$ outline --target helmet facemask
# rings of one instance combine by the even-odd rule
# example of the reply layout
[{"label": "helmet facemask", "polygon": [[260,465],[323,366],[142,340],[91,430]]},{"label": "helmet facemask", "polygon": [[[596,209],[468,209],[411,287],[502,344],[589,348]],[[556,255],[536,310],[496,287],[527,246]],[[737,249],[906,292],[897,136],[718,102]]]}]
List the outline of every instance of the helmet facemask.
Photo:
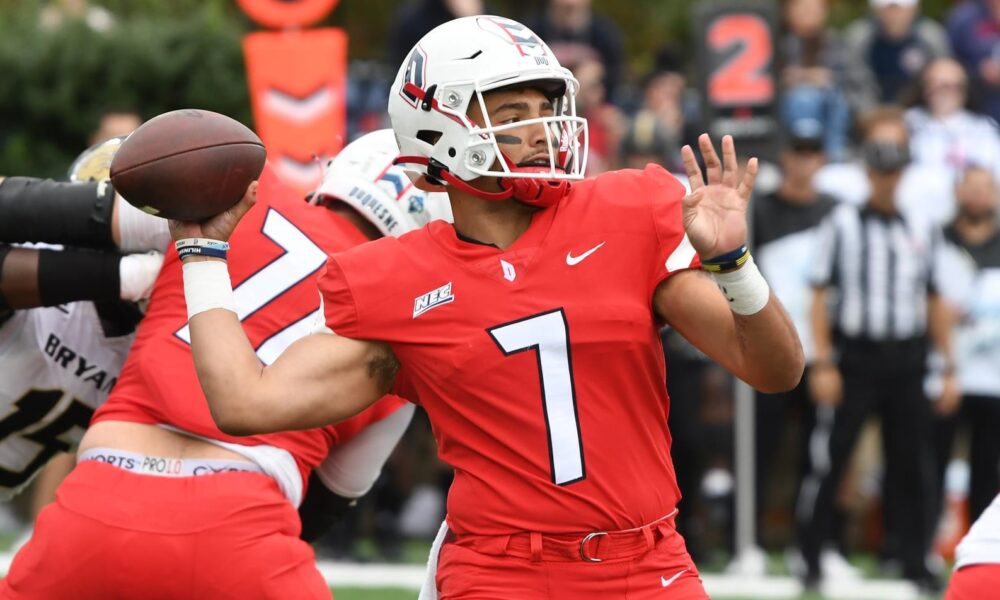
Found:
[{"label": "helmet facemask", "polygon": [[[425,109],[437,111],[462,126],[461,139],[443,139],[442,132],[424,130],[426,151],[430,158],[403,156],[396,162],[427,165],[428,176],[485,199],[500,200],[512,197],[530,204],[549,205],[558,199],[551,195],[558,189],[558,198],[568,192],[570,181],[583,179],[586,168],[589,134],[586,119],[576,115],[575,97],[578,84],[568,71],[562,79],[552,79],[552,70],[545,70],[546,78],[532,79],[525,73],[513,84],[507,76],[491,84],[477,81],[452,83],[424,92],[416,87],[405,87]],[[493,125],[484,98],[489,92],[513,89],[539,89],[553,104],[553,115],[521,120],[514,123]],[[516,165],[502,150],[501,141],[507,132],[537,125],[543,126],[546,131],[548,165],[527,166]],[[479,177],[497,177],[503,192],[488,192],[469,186],[468,182]],[[471,102],[477,103],[484,122],[481,126],[469,118],[468,113]],[[434,156],[447,145],[449,160]],[[456,156],[455,144],[465,149],[461,156]],[[540,194],[543,187],[548,187],[550,194]]]},{"label": "helmet facemask", "polygon": [[[545,94],[553,104],[553,115],[522,120],[515,123],[495,125],[491,122],[484,95],[494,90],[477,89],[474,96],[485,122],[483,127],[475,125],[470,129],[464,167],[478,176],[509,178],[529,178],[551,180],[581,180],[585,174],[589,134],[586,120],[576,115],[575,98],[576,80],[556,81],[564,91],[557,95]],[[501,148],[498,136],[502,139],[507,131],[529,127],[542,124],[546,131],[548,166],[521,166],[513,164]],[[531,82],[517,87],[533,88]],[[495,90],[508,89],[513,86],[504,86]],[[486,162],[490,156],[494,161]]]}]

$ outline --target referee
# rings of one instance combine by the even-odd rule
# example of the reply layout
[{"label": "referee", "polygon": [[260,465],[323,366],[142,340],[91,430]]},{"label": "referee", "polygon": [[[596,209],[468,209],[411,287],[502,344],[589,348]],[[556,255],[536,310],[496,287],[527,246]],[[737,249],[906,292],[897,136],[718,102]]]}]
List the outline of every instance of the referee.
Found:
[{"label": "referee", "polygon": [[862,123],[863,151],[871,193],[864,206],[840,205],[822,222],[813,278],[812,328],[815,352],[809,383],[817,409],[817,424],[810,443],[812,471],[803,481],[796,513],[799,542],[807,567],[805,585],[813,588],[819,580],[818,559],[822,545],[829,540],[836,492],[862,426],[873,412],[881,417],[886,467],[885,490],[887,519],[898,536],[904,576],[926,591],[940,590],[940,584],[927,567],[924,559],[929,540],[926,488],[930,475],[930,407],[922,389],[930,337],[948,365],[941,402],[953,405],[958,393],[952,367],[949,319],[935,291],[933,257],[942,235],[932,223],[898,212],[894,196],[908,158],[908,133],[901,112],[890,107],[873,110]]}]

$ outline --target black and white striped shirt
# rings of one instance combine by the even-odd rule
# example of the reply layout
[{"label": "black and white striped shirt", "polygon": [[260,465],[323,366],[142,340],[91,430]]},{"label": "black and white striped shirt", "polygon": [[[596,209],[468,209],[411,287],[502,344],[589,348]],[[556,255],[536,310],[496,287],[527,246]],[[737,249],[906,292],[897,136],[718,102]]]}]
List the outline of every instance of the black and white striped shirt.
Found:
[{"label": "black and white striped shirt", "polygon": [[941,231],[929,220],[922,220],[911,215],[880,213],[867,206],[860,207],[844,204],[838,206],[822,223],[819,230],[819,247],[812,279],[813,286],[830,288],[834,302],[832,321],[834,330],[849,338],[873,341],[908,340],[925,336],[927,329],[928,294],[937,290],[933,256],[941,242]]}]

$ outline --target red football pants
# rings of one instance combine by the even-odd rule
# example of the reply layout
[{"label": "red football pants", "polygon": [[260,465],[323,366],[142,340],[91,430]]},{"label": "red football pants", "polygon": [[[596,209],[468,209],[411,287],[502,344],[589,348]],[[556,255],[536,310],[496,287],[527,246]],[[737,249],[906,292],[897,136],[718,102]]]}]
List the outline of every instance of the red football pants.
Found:
[{"label": "red football pants", "polygon": [[41,512],[30,540],[17,555],[6,578],[0,584],[0,599],[79,600],[309,599],[330,598],[332,594],[316,568],[312,548],[298,537],[301,525],[296,512],[271,478],[257,473],[226,473],[194,477],[172,478],[135,474],[93,460],[80,463],[58,489],[56,501]]},{"label": "red football pants", "polygon": [[978,564],[961,568],[952,574],[944,600],[982,600],[996,597],[997,592],[1000,588],[1000,564]]},{"label": "red football pants", "polygon": [[436,581],[440,600],[591,600],[614,600],[619,599],[640,600],[709,600],[697,570],[687,551],[682,537],[671,528],[669,534],[657,541],[651,550],[631,558],[607,560],[598,563],[568,560],[534,560],[506,555],[485,554],[458,540],[446,542],[440,552]]}]

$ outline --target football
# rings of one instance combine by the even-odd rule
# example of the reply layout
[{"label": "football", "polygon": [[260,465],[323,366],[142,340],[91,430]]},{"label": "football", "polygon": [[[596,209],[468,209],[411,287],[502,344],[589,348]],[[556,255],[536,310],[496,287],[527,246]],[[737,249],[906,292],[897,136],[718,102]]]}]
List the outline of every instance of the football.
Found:
[{"label": "football", "polygon": [[129,203],[148,213],[165,218],[189,221],[200,221],[227,210],[240,200],[251,182],[259,177],[265,162],[266,150],[258,136],[243,124],[222,114],[203,110],[186,109],[164,113],[146,122],[127,137],[115,154],[110,167],[110,177],[113,186]]}]

